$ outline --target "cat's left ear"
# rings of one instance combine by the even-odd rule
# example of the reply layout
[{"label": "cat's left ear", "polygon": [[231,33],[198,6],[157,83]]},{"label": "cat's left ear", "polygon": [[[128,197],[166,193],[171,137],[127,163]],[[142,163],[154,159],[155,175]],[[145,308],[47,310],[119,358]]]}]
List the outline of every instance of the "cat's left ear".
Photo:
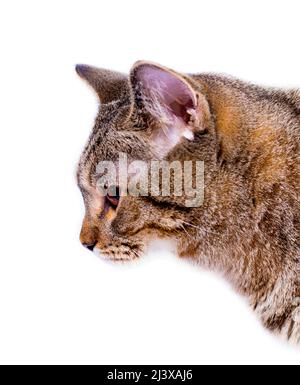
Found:
[{"label": "cat's left ear", "polygon": [[105,104],[112,102],[119,99],[123,97],[129,93],[129,89],[128,80],[127,76],[123,74],[118,72],[82,64],[78,64],[75,68],[78,75],[82,78],[87,81],[90,86],[96,91],[101,102]]},{"label": "cat's left ear", "polygon": [[136,63],[131,70],[130,79],[133,91],[135,108],[139,110],[145,109],[150,114],[154,117],[158,124],[153,135],[158,144],[172,148],[183,138],[189,140],[193,140],[196,132],[204,129],[205,120],[205,116],[208,112],[208,105],[204,97],[196,91],[188,81],[181,75],[171,70],[153,63],[140,61]]}]

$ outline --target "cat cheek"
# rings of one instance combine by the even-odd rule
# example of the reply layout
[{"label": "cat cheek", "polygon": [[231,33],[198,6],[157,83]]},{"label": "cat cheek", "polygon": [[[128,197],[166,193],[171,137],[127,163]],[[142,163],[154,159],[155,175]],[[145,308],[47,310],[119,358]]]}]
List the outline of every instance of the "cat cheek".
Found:
[{"label": "cat cheek", "polygon": [[118,235],[128,235],[133,232],[135,231],[135,229],[134,224],[130,223],[128,223],[125,221],[120,221],[116,219],[112,222],[111,226],[113,231],[113,232],[117,234]]},{"label": "cat cheek", "polygon": [[129,209],[125,211],[119,210],[116,217],[112,222],[111,227],[113,231],[117,234],[122,235],[129,235],[133,233],[137,232],[141,224],[140,221],[140,216],[139,212],[130,212],[130,209]]}]

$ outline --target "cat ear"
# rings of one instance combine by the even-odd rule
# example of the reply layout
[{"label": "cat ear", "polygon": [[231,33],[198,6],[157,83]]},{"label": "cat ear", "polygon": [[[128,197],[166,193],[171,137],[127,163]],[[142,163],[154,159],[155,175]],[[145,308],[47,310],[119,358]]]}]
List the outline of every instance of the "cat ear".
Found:
[{"label": "cat ear", "polygon": [[156,128],[153,135],[162,147],[165,145],[171,147],[175,145],[184,137],[189,140],[193,140],[195,131],[201,128],[203,113],[201,108],[199,96],[185,78],[179,74],[173,71],[155,64],[147,62],[137,62],[133,67],[131,71],[130,79],[135,100],[135,108],[140,109],[145,108],[159,124],[160,129]]},{"label": "cat ear", "polygon": [[128,77],[121,73],[104,69],[102,69],[82,64],[78,64],[75,68],[78,75],[89,83],[97,93],[99,97],[101,102],[105,104],[119,99],[127,93],[129,93]]}]

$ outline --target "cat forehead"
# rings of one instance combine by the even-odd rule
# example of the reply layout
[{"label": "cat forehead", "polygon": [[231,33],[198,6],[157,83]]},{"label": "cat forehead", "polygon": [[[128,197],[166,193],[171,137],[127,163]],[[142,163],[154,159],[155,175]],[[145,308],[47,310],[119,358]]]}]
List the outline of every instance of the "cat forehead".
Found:
[{"label": "cat forehead", "polygon": [[130,99],[126,97],[127,98],[122,98],[111,102],[106,104],[100,103],[97,116],[96,121],[99,125],[103,124],[107,124],[116,125],[116,123],[120,124],[124,124],[130,120],[131,108],[131,103]]},{"label": "cat forehead", "polygon": [[78,185],[83,187],[84,189],[88,189],[95,184],[94,179],[99,173],[97,170],[107,164],[113,167],[117,170],[119,166],[119,162],[124,160],[123,159],[125,155],[127,161],[138,160],[142,160],[150,156],[149,143],[144,135],[139,132],[127,130],[117,129],[109,124],[105,124],[98,122],[95,126],[88,142],[81,156],[78,166],[77,173]]}]

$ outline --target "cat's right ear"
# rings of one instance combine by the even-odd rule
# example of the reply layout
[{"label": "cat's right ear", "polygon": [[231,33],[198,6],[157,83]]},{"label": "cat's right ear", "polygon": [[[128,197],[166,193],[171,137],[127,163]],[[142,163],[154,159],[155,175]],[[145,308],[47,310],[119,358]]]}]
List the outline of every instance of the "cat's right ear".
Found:
[{"label": "cat's right ear", "polygon": [[78,75],[82,78],[87,81],[90,86],[94,89],[99,97],[100,101],[105,104],[121,98],[127,93],[129,92],[128,77],[121,73],[105,69],[102,69],[82,64],[78,64],[75,68]]},{"label": "cat's right ear", "polygon": [[157,148],[163,148],[167,152],[173,148],[182,140],[186,139],[192,141],[196,133],[204,131],[208,120],[210,116],[208,104],[204,96],[195,89],[191,82],[183,75],[155,63],[140,61],[132,67],[130,75],[130,81],[132,89],[133,104],[133,112],[150,114],[157,124],[151,126],[151,140]]}]

